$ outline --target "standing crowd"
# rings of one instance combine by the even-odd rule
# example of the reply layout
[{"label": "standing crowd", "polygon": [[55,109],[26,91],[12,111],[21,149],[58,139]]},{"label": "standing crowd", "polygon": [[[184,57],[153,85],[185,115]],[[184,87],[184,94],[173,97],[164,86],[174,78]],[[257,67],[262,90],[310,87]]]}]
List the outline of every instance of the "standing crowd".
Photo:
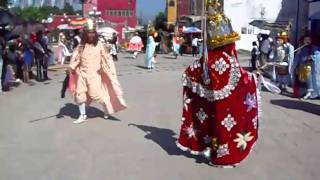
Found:
[{"label": "standing crowd", "polygon": [[[43,31],[38,31],[37,33],[33,33],[29,36],[25,36],[7,40],[2,37],[0,39],[0,48],[1,64],[0,68],[1,74],[1,91],[8,91],[13,83],[21,83],[19,82],[31,83],[29,79],[35,79],[38,81],[46,81],[51,79],[48,76],[48,66],[53,60],[53,53],[49,46],[49,40],[48,35],[49,31],[41,32]],[[36,70],[36,74],[33,74],[33,68],[37,69]]]},{"label": "standing crowd", "polygon": [[314,99],[320,97],[320,48],[314,44],[311,35],[307,34],[301,38],[301,41],[297,49],[291,44],[287,33],[282,31],[274,40],[270,36],[263,34],[258,36],[258,42],[253,42],[253,47],[251,53],[251,60],[250,62],[252,71],[260,71],[270,76],[271,80],[279,87],[282,93],[288,92],[287,87],[290,86],[293,88],[293,98]]}]

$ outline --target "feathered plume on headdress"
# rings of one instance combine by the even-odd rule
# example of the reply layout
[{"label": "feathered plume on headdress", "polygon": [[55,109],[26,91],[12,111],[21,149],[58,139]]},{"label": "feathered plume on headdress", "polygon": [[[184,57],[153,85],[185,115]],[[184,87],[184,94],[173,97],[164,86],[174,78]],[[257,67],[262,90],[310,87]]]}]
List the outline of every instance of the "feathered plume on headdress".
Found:
[{"label": "feathered plume on headdress", "polygon": [[88,18],[86,24],[85,23],[85,28],[84,29],[89,31],[90,30],[96,30],[96,25],[92,19]]}]

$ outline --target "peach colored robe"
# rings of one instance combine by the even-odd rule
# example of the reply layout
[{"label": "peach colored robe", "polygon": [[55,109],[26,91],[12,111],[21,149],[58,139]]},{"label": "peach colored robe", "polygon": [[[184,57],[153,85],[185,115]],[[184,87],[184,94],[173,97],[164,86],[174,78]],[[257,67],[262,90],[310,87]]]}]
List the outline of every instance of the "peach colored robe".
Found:
[{"label": "peach colored robe", "polygon": [[73,93],[76,103],[80,104],[85,103],[89,104],[91,101],[95,101],[105,105],[106,110],[111,114],[122,110],[126,108],[126,104],[123,98],[122,91],[121,87],[116,75],[116,70],[111,55],[107,51],[104,45],[100,41],[97,46],[86,44],[85,47],[79,45],[74,52],[71,59],[70,64],[71,69],[75,70],[75,78],[73,81],[73,85],[75,88]]}]

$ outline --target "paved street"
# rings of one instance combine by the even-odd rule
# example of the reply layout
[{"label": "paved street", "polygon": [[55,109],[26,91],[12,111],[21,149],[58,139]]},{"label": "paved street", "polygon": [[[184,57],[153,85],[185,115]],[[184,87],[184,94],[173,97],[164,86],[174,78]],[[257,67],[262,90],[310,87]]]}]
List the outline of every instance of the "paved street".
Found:
[{"label": "paved street", "polygon": [[[181,123],[182,87],[180,80],[183,71],[193,60],[191,56],[179,57],[176,61],[168,55],[159,55],[157,69],[151,72],[141,67],[145,57],[142,53],[137,60],[131,60],[127,54],[122,54],[116,64],[120,81],[123,87],[125,97],[129,107],[125,111],[115,114],[113,120],[104,120],[101,106],[95,104],[88,110],[89,122],[77,126],[71,122],[78,117],[78,109],[69,95],[64,99],[60,98],[61,83],[64,78],[64,70],[57,68],[50,72],[51,82],[37,83],[32,86],[23,84],[0,96],[0,180],[114,180],[153,180],[157,179],[170,180],[209,180],[220,179],[228,180],[232,179],[243,180],[320,180],[320,146],[319,142],[320,134],[320,100],[302,101],[285,96],[262,92],[263,112],[260,128],[260,140],[247,160],[234,169],[219,169],[209,166],[204,159],[181,152],[175,145]],[[240,56],[244,65],[248,65],[244,56]]]}]

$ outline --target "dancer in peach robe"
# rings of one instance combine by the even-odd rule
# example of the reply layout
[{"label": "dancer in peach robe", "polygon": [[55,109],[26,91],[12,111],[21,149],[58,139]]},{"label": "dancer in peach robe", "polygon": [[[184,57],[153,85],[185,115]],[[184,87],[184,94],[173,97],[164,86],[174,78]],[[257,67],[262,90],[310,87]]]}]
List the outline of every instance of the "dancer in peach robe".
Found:
[{"label": "dancer in peach robe", "polygon": [[106,47],[102,43],[98,41],[98,35],[94,27],[94,24],[89,19],[88,26],[85,31],[83,38],[79,46],[77,47],[72,56],[69,69],[70,73],[72,73],[71,86],[75,87],[73,91],[73,95],[76,103],[79,105],[80,114],[79,119],[73,122],[77,124],[87,121],[87,118],[85,108],[86,104],[90,104],[90,102],[94,101],[102,104],[105,112],[104,118],[107,119],[109,114],[117,112],[126,108],[126,104],[123,98],[121,87],[116,75],[116,70],[111,55],[107,51]]}]

